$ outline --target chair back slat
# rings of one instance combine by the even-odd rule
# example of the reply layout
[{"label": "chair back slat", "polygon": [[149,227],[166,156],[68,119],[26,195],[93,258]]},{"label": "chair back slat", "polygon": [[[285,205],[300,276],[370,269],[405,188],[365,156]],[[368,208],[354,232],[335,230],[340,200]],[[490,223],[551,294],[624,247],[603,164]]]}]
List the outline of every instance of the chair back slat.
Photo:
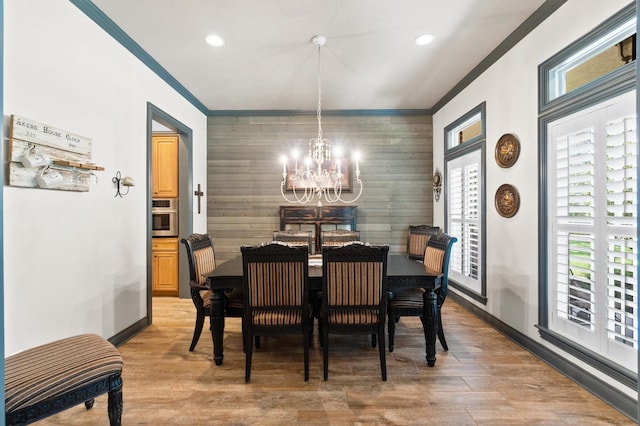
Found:
[{"label": "chair back slat", "polygon": [[436,272],[442,272],[443,264],[445,255],[445,251],[443,250],[428,246],[425,251],[424,259],[423,263],[428,268]]},{"label": "chair back slat", "polygon": [[407,241],[407,256],[411,259],[423,261],[425,252],[429,239],[440,231],[440,228],[428,225],[419,225],[415,226],[409,226],[409,231]]},{"label": "chair back slat", "polygon": [[258,307],[267,307],[282,306],[286,307],[301,306],[303,301],[304,265],[300,262],[291,261],[278,263],[270,262],[250,262],[248,266],[248,275],[249,295],[251,306]]},{"label": "chair back slat", "polygon": [[311,253],[312,247],[312,235],[311,231],[293,230],[284,230],[280,231],[274,231],[273,236],[273,241],[281,242],[293,246],[307,246],[309,253]]},{"label": "chair back slat", "polygon": [[347,243],[360,241],[360,231],[342,230],[333,230],[331,231],[322,231],[320,238],[321,246],[339,246],[343,245]]},{"label": "chair back slat", "polygon": [[214,270],[216,266],[215,257],[215,253],[212,240],[210,236],[206,234],[198,234],[196,233],[182,239],[181,242],[185,245],[189,266],[190,280],[199,285],[206,285],[206,279],[204,275]]},{"label": "chair back slat", "polygon": [[426,249],[424,262],[427,267],[436,271],[444,273],[441,282],[441,286],[436,292],[438,299],[438,305],[441,306],[445,299],[448,291],[448,281],[449,263],[453,244],[457,242],[457,238],[444,233],[438,233],[430,238]]},{"label": "chair back slat", "polygon": [[216,266],[215,261],[215,254],[212,246],[210,247],[205,247],[198,250],[194,251],[193,255],[195,263],[195,281],[200,285],[206,285],[206,279],[205,274],[206,274],[214,270]]},{"label": "chair back slat", "polygon": [[382,286],[383,262],[336,262],[329,265],[328,277],[327,282],[328,290],[329,304],[339,306],[345,309],[362,306],[379,306],[382,293]]}]

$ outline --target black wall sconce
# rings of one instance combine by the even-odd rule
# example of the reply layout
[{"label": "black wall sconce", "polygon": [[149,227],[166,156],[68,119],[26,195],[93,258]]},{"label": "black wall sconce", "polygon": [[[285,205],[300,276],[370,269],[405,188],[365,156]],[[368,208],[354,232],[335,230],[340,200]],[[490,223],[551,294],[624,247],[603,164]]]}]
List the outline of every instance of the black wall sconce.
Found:
[{"label": "black wall sconce", "polygon": [[442,175],[437,167],[433,176],[433,190],[434,198],[436,202],[439,201],[440,196],[442,187]]},{"label": "black wall sconce", "polygon": [[[116,193],[114,197],[119,197],[117,196],[123,197],[123,195],[127,195],[131,186],[135,186],[134,178],[127,176],[122,179],[120,171],[117,171],[116,175],[112,178],[112,182],[116,185]],[[121,192],[121,187],[127,187],[127,192]]]}]

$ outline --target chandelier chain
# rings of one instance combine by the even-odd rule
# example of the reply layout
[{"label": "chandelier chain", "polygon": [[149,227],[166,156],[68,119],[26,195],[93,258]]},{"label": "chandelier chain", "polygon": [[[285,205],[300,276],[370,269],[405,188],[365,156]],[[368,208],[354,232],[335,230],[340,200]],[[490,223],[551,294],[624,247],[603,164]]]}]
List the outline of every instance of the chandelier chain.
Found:
[{"label": "chandelier chain", "polygon": [[317,108],[318,130],[318,142],[322,141],[323,135],[321,123],[321,97],[322,93],[321,86],[321,76],[322,78],[321,69],[321,46],[319,43],[317,47],[318,51],[318,62],[317,66],[318,82],[318,99]]}]

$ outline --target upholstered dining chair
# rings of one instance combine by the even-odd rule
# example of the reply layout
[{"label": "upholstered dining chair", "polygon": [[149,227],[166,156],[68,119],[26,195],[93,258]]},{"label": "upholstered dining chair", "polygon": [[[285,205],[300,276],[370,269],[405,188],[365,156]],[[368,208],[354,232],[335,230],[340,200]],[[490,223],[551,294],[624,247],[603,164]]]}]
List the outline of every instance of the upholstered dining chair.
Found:
[{"label": "upholstered dining chair", "polygon": [[[216,266],[214,248],[212,239],[209,235],[196,233],[182,239],[181,242],[185,245],[186,249],[189,266],[191,298],[196,309],[196,319],[194,332],[189,351],[194,351],[200,337],[205,319],[211,315],[211,305],[210,298],[211,292],[207,286],[205,274],[214,270]],[[235,289],[224,293],[224,305],[225,317],[243,317],[244,309],[244,301],[242,289]]]},{"label": "upholstered dining chair", "polygon": [[304,362],[304,377],[307,382],[309,378],[310,317],[310,308],[308,300],[308,250],[306,246],[294,247],[275,242],[271,242],[255,247],[241,246],[243,261],[243,286],[245,299],[245,345],[246,351],[245,380],[248,384],[250,379],[253,349],[252,344],[254,336],[264,336],[290,334],[301,334],[303,338]]},{"label": "upholstered dining chair", "polygon": [[425,251],[430,237],[440,232],[440,228],[438,227],[427,225],[417,225],[415,226],[409,226],[407,241],[407,257],[411,259],[422,261],[424,260]]},{"label": "upholstered dining chair", "polygon": [[[444,273],[441,282],[441,287],[436,290],[437,303],[438,333],[438,339],[442,345],[445,351],[449,351],[444,334],[441,313],[441,309],[447,295],[448,289],[448,278],[449,262],[452,246],[457,240],[457,238],[443,233],[439,233],[430,237],[425,252],[423,263],[431,270]],[[424,326],[423,309],[423,301],[424,289],[418,288],[395,291],[390,297],[387,307],[388,317],[389,351],[392,353],[394,348],[395,326],[401,316],[419,316]]]},{"label": "upholstered dining chair", "polygon": [[336,246],[343,245],[351,242],[360,241],[360,232],[358,231],[347,230],[337,229],[338,230],[323,231],[321,232],[320,239],[321,247],[328,246]]},{"label": "upholstered dining chair", "polygon": [[321,316],[321,337],[323,348],[323,362],[324,380],[328,380],[329,333],[351,334],[376,334],[379,340],[379,352],[382,380],[386,382],[387,376],[384,330],[387,296],[387,268],[388,246],[372,246],[360,243],[353,243],[337,247],[326,246],[323,250],[323,292]]},{"label": "upholstered dining chair", "polygon": [[273,241],[282,242],[294,246],[308,246],[308,252],[311,253],[312,251],[312,231],[296,230],[283,230],[279,231],[273,231]]}]

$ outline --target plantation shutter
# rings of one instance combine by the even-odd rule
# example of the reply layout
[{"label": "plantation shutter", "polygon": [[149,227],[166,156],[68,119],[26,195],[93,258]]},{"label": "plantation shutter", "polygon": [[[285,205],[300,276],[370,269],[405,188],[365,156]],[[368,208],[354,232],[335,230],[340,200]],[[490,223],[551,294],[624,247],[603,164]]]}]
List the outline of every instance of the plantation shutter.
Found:
[{"label": "plantation shutter", "polygon": [[458,238],[458,242],[453,246],[450,261],[450,278],[476,292],[481,293],[481,223],[480,219],[481,197],[481,151],[477,150],[447,162],[448,172],[448,229],[450,234]]},{"label": "plantation shutter", "polygon": [[635,93],[630,93],[550,124],[549,193],[550,244],[549,249],[549,286],[550,328],[632,370],[636,364],[635,352],[638,342],[637,307],[637,178]]},{"label": "plantation shutter", "polygon": [[620,342],[633,348],[637,347],[637,270],[637,241],[636,237],[637,199],[637,140],[635,116],[628,116],[619,119],[608,121],[605,128],[607,152],[606,159],[606,212],[607,228],[612,231],[607,234],[607,267],[608,339]]}]

